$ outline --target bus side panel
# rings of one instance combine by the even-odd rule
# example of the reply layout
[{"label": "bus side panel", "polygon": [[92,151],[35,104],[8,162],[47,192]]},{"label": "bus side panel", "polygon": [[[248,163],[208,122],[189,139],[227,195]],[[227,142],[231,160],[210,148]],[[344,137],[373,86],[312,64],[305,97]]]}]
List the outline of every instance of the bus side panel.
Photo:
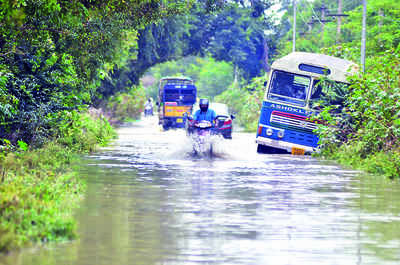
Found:
[{"label": "bus side panel", "polygon": [[259,124],[268,125],[269,125],[270,118],[272,110],[271,106],[270,106],[271,104],[264,101],[262,107],[259,122]]},{"label": "bus side panel", "polygon": [[[308,121],[302,120],[308,118],[306,113],[303,109],[267,102],[264,101],[261,111],[259,122],[259,126],[260,128],[257,133],[257,137],[259,136],[278,141],[283,141],[288,143],[307,146],[315,148],[317,147],[319,138],[312,131],[313,125]],[[272,131],[272,135],[267,135],[267,130],[269,127]],[[278,132],[283,132],[283,137],[278,136]]]}]

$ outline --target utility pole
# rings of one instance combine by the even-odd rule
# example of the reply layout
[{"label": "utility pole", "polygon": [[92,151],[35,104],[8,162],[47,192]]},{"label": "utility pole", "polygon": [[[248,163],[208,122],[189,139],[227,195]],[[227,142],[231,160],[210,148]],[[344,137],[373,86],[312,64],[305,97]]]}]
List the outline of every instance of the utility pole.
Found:
[{"label": "utility pole", "polygon": [[378,12],[379,20],[378,25],[379,29],[383,26],[384,12],[384,11],[381,7]]},{"label": "utility pole", "polygon": [[296,50],[296,11],[297,7],[296,0],[293,0],[293,36],[292,38],[293,42],[292,47],[292,51],[295,52]]},{"label": "utility pole", "polygon": [[362,25],[362,29],[361,48],[361,58],[362,70],[364,74],[365,72],[365,63],[366,45],[366,25],[367,7],[367,0],[363,0],[363,14]]},{"label": "utility pole", "polygon": [[321,24],[322,40],[324,36],[324,26],[326,22],[330,22],[333,20],[326,19],[326,16],[329,16],[326,11],[328,10],[326,6],[325,6],[323,2],[322,5],[320,9],[321,13],[321,18],[320,20]]},{"label": "utility pole", "polygon": [[[336,42],[339,42],[341,34],[341,25],[342,19],[339,15],[339,17],[337,17],[337,29]],[[342,0],[338,0],[338,14],[341,14],[342,13],[343,3],[342,5]]]},{"label": "utility pole", "polygon": [[320,9],[321,11],[321,18],[322,26],[321,24],[322,30],[322,39],[324,35],[325,16],[325,14],[326,8],[324,4],[323,3]]},{"label": "utility pole", "polygon": [[342,13],[343,6],[343,2],[342,0],[338,0],[338,12],[335,14],[328,13],[327,16],[334,17],[336,17],[337,21],[336,43],[338,43],[340,41],[341,29],[342,17],[347,17],[348,15]]}]

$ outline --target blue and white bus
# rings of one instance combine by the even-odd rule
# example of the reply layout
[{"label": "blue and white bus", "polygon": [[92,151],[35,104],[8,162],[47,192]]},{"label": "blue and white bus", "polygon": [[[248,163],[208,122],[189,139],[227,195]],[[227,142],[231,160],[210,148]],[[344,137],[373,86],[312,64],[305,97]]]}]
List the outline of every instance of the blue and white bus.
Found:
[{"label": "blue and white bus", "polygon": [[311,103],[320,97],[322,88],[317,84],[321,77],[325,77],[332,81],[342,83],[348,83],[347,76],[353,72],[358,70],[358,66],[350,61],[326,55],[320,54],[300,52],[294,52],[277,60],[272,65],[268,80],[266,84],[266,90],[260,115],[256,138],[257,148],[257,152],[262,153],[272,153],[271,152],[299,154],[311,153],[318,150],[318,145],[319,137],[312,131],[317,128],[316,123],[309,120],[310,115],[314,112]]}]

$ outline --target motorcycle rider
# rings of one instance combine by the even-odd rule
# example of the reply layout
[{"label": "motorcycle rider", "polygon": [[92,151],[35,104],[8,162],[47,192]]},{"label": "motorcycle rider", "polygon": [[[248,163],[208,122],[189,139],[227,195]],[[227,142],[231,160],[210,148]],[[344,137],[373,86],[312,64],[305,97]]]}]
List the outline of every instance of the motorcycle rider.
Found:
[{"label": "motorcycle rider", "polygon": [[153,105],[150,97],[147,102],[145,104],[145,116],[149,116],[148,115],[152,116],[153,114]]},{"label": "motorcycle rider", "polygon": [[[212,133],[213,126],[216,118],[216,112],[209,108],[209,100],[204,98],[199,100],[199,110],[196,111],[191,122],[189,122],[193,125],[188,127],[188,135],[191,135],[193,132],[194,137],[192,137],[192,142],[194,154],[197,155],[204,156],[202,155],[212,156],[213,145],[213,141],[211,137]],[[197,127],[197,123],[202,124],[204,120],[211,124],[205,123],[206,127]]]},{"label": "motorcycle rider", "polygon": [[212,123],[213,123],[216,117],[216,114],[214,110],[210,109],[209,108],[209,100],[204,98],[199,100],[199,105],[200,109],[196,111],[193,117],[193,118],[195,121],[199,121],[206,120]]}]

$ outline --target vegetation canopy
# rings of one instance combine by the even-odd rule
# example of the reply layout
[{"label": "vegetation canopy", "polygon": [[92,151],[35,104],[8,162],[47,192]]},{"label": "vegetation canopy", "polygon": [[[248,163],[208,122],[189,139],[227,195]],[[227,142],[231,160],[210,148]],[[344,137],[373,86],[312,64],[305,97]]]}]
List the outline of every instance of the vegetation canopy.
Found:
[{"label": "vegetation canopy", "polygon": [[[0,6],[0,139],[5,138],[14,143],[20,140],[39,146],[43,144],[46,138],[56,135],[61,120],[66,119],[70,110],[83,110],[94,100],[98,100],[110,94],[99,88],[103,80],[108,80],[114,69],[121,69],[127,65],[128,60],[136,58],[137,36],[138,32],[147,25],[166,17],[184,12],[192,6],[192,1],[139,1],[133,0],[119,1],[115,0],[103,1],[68,1],[56,0],[46,1],[19,0],[15,1],[2,1]],[[129,90],[132,85],[126,84],[121,90]]]}]

